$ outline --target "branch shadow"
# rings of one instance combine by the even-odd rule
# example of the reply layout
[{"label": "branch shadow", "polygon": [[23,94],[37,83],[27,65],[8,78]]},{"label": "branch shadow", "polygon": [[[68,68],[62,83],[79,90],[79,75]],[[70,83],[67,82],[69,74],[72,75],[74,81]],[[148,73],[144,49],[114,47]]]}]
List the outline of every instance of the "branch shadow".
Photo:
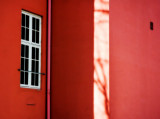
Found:
[{"label": "branch shadow", "polygon": [[[103,60],[99,58],[97,59],[95,59],[94,64],[95,62],[94,69],[97,76],[97,79],[94,79],[94,82],[97,86],[99,90],[103,95],[105,99],[104,98],[104,102],[105,106],[104,104],[105,110],[106,115],[108,115],[108,118],[110,114],[109,109],[109,99],[107,95],[107,78],[105,74],[104,66],[104,62],[105,64],[109,62],[107,60]],[[104,81],[100,80],[99,72],[98,74],[98,69],[96,68],[96,64],[99,65],[100,69],[101,67],[101,72],[103,76],[103,80]]]}]

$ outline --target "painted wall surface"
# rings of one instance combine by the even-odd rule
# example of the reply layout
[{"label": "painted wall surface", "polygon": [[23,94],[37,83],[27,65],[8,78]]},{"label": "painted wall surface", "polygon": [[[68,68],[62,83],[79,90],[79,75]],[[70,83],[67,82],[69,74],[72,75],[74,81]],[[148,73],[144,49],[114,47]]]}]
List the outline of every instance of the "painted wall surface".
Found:
[{"label": "painted wall surface", "polygon": [[[0,20],[0,82],[1,80],[0,87],[0,119],[45,119],[45,106],[46,82],[46,78],[45,76],[41,76],[41,88],[40,90],[28,89],[20,88],[20,73],[17,69],[21,68],[20,67],[21,37],[21,11],[22,9],[27,10],[31,12],[36,13],[42,16],[43,16],[42,21],[42,55],[41,60],[42,62],[41,67],[41,71],[45,73],[46,73],[46,4],[47,0],[1,0],[0,3],[0,15],[1,13]],[[29,106],[28,104],[33,104],[33,106]]]},{"label": "painted wall surface", "polygon": [[[151,0],[153,1],[147,0],[111,0],[110,3],[110,99],[111,119],[160,119],[160,69],[159,71],[160,63],[160,6],[159,8],[160,0]],[[150,21],[154,22],[154,30],[150,30]]]},{"label": "painted wall surface", "polygon": [[52,3],[52,56],[51,79],[51,119],[93,119],[93,73],[94,69],[93,64],[93,32],[94,32],[93,28],[93,24],[94,0],[53,0]]},{"label": "painted wall surface", "polygon": [[109,0],[95,0],[94,5],[94,119],[109,119]]}]

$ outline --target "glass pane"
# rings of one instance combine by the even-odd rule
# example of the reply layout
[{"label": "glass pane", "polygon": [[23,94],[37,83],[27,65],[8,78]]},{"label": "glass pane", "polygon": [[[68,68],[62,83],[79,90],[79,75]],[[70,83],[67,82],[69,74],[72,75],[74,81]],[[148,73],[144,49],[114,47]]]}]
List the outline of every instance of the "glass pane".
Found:
[{"label": "glass pane", "polygon": [[24,57],[24,45],[21,45],[21,57]]},{"label": "glass pane", "polygon": [[21,70],[24,70],[24,58],[21,58]]},{"label": "glass pane", "polygon": [[29,17],[30,16],[26,15],[26,27],[30,28],[29,27]]},{"label": "glass pane", "polygon": [[26,60],[25,58],[25,71],[28,71],[28,63],[29,63],[27,58]]},{"label": "glass pane", "polygon": [[34,85],[35,80],[35,76],[34,75],[36,74],[32,73],[31,76],[31,85]]},{"label": "glass pane", "polygon": [[35,62],[36,61],[32,60],[32,72],[35,72]]},{"label": "glass pane", "polygon": [[25,26],[25,16],[26,15],[22,14],[22,26]]},{"label": "glass pane", "polygon": [[36,43],[39,43],[39,32],[36,31]]},{"label": "glass pane", "polygon": [[25,72],[25,84],[28,84],[28,72]]},{"label": "glass pane", "polygon": [[29,56],[29,46],[26,46],[25,53],[25,57],[28,58]]},{"label": "glass pane", "polygon": [[35,18],[32,18],[32,29],[35,29]]},{"label": "glass pane", "polygon": [[40,49],[36,48],[36,60],[39,60],[39,50]]},{"label": "glass pane", "polygon": [[35,32],[36,31],[32,30],[32,42],[36,43],[35,42]]},{"label": "glass pane", "polygon": [[36,19],[36,30],[40,31],[39,30],[39,19]]},{"label": "glass pane", "polygon": [[36,71],[38,74],[39,70],[39,61],[36,61]]},{"label": "glass pane", "polygon": [[26,28],[26,40],[29,41],[29,30],[30,29]]},{"label": "glass pane", "polygon": [[21,78],[20,83],[23,84],[24,84],[24,72],[21,71]]},{"label": "glass pane", "polygon": [[38,81],[39,75],[37,74],[35,74],[35,86],[38,86]]},{"label": "glass pane", "polygon": [[32,59],[35,59],[35,49],[36,48],[32,47]]},{"label": "glass pane", "polygon": [[21,39],[25,39],[25,28],[22,27],[21,30]]}]

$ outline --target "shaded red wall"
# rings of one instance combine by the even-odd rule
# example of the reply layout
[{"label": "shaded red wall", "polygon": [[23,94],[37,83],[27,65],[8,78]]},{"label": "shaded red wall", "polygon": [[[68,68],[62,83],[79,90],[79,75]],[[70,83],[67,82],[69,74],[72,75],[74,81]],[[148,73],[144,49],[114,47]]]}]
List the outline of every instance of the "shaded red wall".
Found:
[{"label": "shaded red wall", "polygon": [[93,20],[94,0],[53,0],[52,3],[52,56],[51,79],[51,119],[93,119],[93,70],[94,72],[93,63],[93,24],[94,18]]},{"label": "shaded red wall", "polygon": [[[0,15],[1,13],[0,20],[0,82],[0,115],[0,119],[44,119],[45,117],[45,90],[46,80],[45,76],[41,76],[41,90],[37,90],[20,88],[20,73],[17,69],[21,68],[20,67],[21,37],[21,11],[22,9],[27,10],[31,12],[33,12],[43,16],[42,21],[42,55],[41,60],[42,62],[41,67],[41,71],[45,73],[46,71],[46,4],[47,0],[1,0],[0,3]],[[29,106],[26,104],[34,104],[34,106]]]},{"label": "shaded red wall", "polygon": [[[159,71],[160,63],[160,14],[160,6],[159,8],[160,1],[156,0],[151,0],[153,1],[147,0],[111,0],[110,3],[110,99],[111,119],[160,119],[160,69]],[[154,25],[154,29],[152,32],[150,29],[150,21],[153,21]]]}]

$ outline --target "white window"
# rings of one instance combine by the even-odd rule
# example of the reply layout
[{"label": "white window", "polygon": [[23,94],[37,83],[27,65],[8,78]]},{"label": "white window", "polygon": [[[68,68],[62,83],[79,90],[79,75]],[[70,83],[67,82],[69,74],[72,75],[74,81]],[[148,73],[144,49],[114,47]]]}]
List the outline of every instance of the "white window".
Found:
[{"label": "white window", "polygon": [[22,11],[21,22],[21,61],[20,78],[20,87],[29,88],[40,89],[41,69],[41,17],[37,15],[24,11]]}]

